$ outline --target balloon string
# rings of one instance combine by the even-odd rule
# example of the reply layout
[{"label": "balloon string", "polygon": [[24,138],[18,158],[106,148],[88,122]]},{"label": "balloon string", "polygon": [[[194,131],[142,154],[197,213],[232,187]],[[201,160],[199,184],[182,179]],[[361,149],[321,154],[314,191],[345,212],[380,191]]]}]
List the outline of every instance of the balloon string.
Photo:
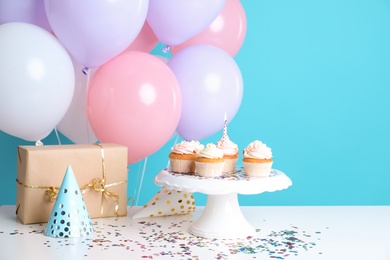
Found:
[{"label": "balloon string", "polygon": [[57,128],[54,128],[54,129],[59,146],[60,144],[61,146],[61,141],[58,133]]},{"label": "balloon string", "polygon": [[142,171],[140,183],[137,196],[136,199],[135,205],[138,205],[139,198],[141,191],[143,183],[144,176],[146,169],[147,161],[148,157],[145,157],[144,162],[143,169]]},{"label": "balloon string", "polygon": [[85,125],[86,129],[87,137],[88,142],[91,142],[91,132],[90,130],[88,117],[87,110],[87,98],[89,85],[90,79],[90,73],[88,73],[86,74],[87,78],[85,90],[85,111],[84,109],[85,117]]}]

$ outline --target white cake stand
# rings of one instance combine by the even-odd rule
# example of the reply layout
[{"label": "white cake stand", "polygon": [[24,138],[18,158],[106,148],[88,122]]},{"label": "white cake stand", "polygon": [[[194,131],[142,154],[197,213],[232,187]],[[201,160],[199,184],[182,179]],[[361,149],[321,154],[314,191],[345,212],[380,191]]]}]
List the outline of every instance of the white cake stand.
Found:
[{"label": "white cake stand", "polygon": [[196,222],[191,225],[189,231],[193,235],[210,238],[228,239],[243,238],[253,235],[255,230],[248,222],[242,214],[238,201],[238,194],[259,194],[265,192],[272,192],[285,189],[292,185],[291,179],[282,172],[278,170],[272,169],[270,177],[248,177],[244,176],[242,167],[236,169],[236,173],[232,174],[225,174],[224,176],[215,178],[205,178],[198,176],[175,173],[168,169],[162,170],[155,178],[155,183],[160,186],[165,186],[167,189],[194,193],[195,192],[203,193],[208,195],[206,205],[203,212]]}]

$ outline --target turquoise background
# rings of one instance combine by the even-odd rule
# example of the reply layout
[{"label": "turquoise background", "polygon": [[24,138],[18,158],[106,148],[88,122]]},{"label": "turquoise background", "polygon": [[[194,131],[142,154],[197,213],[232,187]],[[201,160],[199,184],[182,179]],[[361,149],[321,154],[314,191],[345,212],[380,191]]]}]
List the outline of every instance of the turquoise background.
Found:
[{"label": "turquoise background", "polygon": [[[390,171],[388,166],[390,141],[390,0],[270,0],[254,1],[241,1],[246,11],[248,27],[245,42],[235,59],[241,70],[244,81],[244,97],[239,111],[228,127],[229,138],[236,142],[241,150],[254,139],[260,139],[273,149],[274,168],[284,171],[292,180],[293,186],[283,191],[238,197],[241,205],[390,205]],[[160,188],[153,183],[154,176],[167,165],[170,147],[182,139],[173,137],[165,146],[145,160],[130,166],[129,177],[129,196],[135,197],[139,205],[145,204]],[[16,184],[16,145],[33,144],[0,132],[1,193],[0,204],[15,204]],[[42,141],[46,144],[58,144],[57,139],[53,133]],[[206,195],[195,193],[197,205],[205,205]],[[220,132],[200,142],[205,143],[218,141],[221,136]],[[60,135],[62,143],[71,143],[64,136]],[[161,55],[161,45],[152,52]],[[143,180],[141,191],[138,195],[141,180]]]}]

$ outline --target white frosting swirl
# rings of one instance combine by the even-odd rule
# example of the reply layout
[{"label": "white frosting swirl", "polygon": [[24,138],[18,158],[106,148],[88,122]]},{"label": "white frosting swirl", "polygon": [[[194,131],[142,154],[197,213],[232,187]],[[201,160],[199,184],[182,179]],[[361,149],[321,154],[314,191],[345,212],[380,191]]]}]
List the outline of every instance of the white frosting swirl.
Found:
[{"label": "white frosting swirl", "polygon": [[171,152],[179,154],[190,154],[197,153],[204,148],[204,145],[203,145],[199,143],[201,142],[192,140],[193,141],[183,141],[177,144],[173,147],[171,148]]},{"label": "white frosting swirl", "polygon": [[211,143],[207,144],[205,148],[198,152],[198,156],[201,157],[213,159],[214,158],[223,158],[224,155],[222,150],[217,148],[215,144]]},{"label": "white frosting swirl", "polygon": [[231,141],[228,137],[225,137],[221,139],[221,140],[217,142],[216,147],[222,150],[225,155],[234,155],[238,154],[238,145]]},{"label": "white frosting swirl", "polygon": [[252,142],[244,149],[243,153],[244,157],[245,158],[264,159],[271,159],[272,157],[272,153],[271,148],[267,147],[267,145],[258,140],[256,140]]}]

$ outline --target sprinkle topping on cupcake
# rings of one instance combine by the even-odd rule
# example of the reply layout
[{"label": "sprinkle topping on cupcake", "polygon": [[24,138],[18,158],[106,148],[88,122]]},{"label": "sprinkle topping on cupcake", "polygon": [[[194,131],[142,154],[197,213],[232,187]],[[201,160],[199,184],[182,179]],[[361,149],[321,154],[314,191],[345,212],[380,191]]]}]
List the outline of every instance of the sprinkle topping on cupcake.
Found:
[{"label": "sprinkle topping on cupcake", "polygon": [[256,141],[251,142],[243,151],[244,158],[264,159],[271,159],[272,157],[272,153],[271,148],[267,147],[267,145],[258,140],[254,140]]},{"label": "sprinkle topping on cupcake", "polygon": [[197,153],[204,148],[204,145],[203,145],[199,143],[201,142],[192,140],[193,141],[183,141],[177,144],[173,147],[172,146],[171,151],[172,153],[181,154],[190,154]]},{"label": "sprinkle topping on cupcake", "polygon": [[224,155],[222,150],[216,147],[216,145],[212,143],[208,143],[202,150],[198,152],[198,156],[201,157],[213,159],[214,158],[223,158]]},{"label": "sprinkle topping on cupcake", "polygon": [[223,135],[221,139],[216,143],[216,147],[222,150],[225,155],[238,155],[238,145],[231,141],[228,136],[227,133],[227,128],[226,123],[224,126]]},{"label": "sprinkle topping on cupcake", "polygon": [[216,147],[222,150],[225,155],[234,155],[238,154],[238,145],[233,142],[227,137],[228,138],[223,138],[219,141],[217,142]]}]

